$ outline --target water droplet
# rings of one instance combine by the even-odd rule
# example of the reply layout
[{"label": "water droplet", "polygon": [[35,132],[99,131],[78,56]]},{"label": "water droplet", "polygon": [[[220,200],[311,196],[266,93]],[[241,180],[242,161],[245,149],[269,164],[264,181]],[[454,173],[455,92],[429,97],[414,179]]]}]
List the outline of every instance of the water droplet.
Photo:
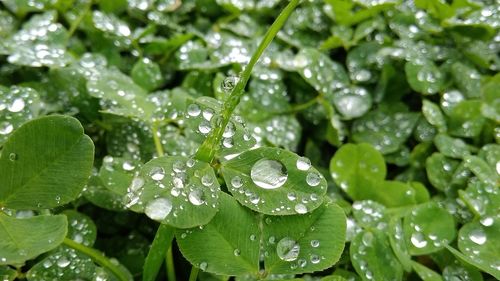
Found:
[{"label": "water droplet", "polygon": [[172,205],[171,201],[166,198],[158,198],[153,200],[148,203],[145,209],[145,214],[150,218],[157,221],[161,221],[163,220],[168,216],[172,209]]},{"label": "water droplet", "polygon": [[319,240],[311,240],[311,241],[310,243],[313,248],[315,248],[319,247],[320,243]]},{"label": "water droplet", "polygon": [[479,229],[475,229],[470,232],[469,237],[471,241],[479,245],[483,245],[487,240],[487,239],[486,235],[482,229],[478,228]]},{"label": "water droplet", "polygon": [[126,171],[131,171],[135,169],[135,167],[130,161],[126,161],[122,164],[122,168]]},{"label": "water droplet", "polygon": [[153,180],[158,181],[159,181],[163,180],[165,176],[165,172],[163,168],[161,167],[153,167],[150,172],[150,176]]},{"label": "water droplet", "polygon": [[370,232],[365,232],[362,237],[362,241],[363,245],[368,246],[366,247],[370,247],[372,245],[373,239],[373,234]]},{"label": "water droplet", "polygon": [[131,185],[129,186],[129,190],[132,192],[139,190],[144,184],[144,179],[140,178],[141,177],[137,177],[133,179]]},{"label": "water droplet", "polygon": [[236,189],[240,188],[243,184],[243,180],[238,176],[234,176],[231,180],[231,185]]},{"label": "water droplet", "polygon": [[251,234],[249,238],[251,241],[255,241],[256,239],[256,235],[252,234],[252,236]]},{"label": "water droplet", "polygon": [[286,183],[288,176],[286,168],[283,164],[276,160],[270,160],[265,158],[256,162],[253,166],[251,170],[251,178],[254,183],[258,186],[265,189],[275,189],[280,187]]},{"label": "water droplet", "polygon": [[480,222],[482,225],[487,227],[493,225],[494,221],[495,220],[491,217],[485,217],[481,219]]},{"label": "water droplet", "polygon": [[203,110],[203,114],[202,112],[203,117],[206,121],[210,121],[212,118],[214,114],[214,111],[211,109],[210,108]]},{"label": "water droplet", "polygon": [[12,124],[6,121],[0,123],[0,133],[1,135],[5,135],[10,134],[13,130],[14,129]]},{"label": "water droplet", "polygon": [[238,83],[239,79],[237,76],[227,76],[222,82],[221,87],[224,92],[228,93],[232,91],[237,83]]},{"label": "water droplet", "polygon": [[9,159],[10,161],[14,161],[17,160],[18,157],[16,153],[10,153],[9,155]]},{"label": "water droplet", "polygon": [[287,195],[288,200],[293,201],[297,199],[296,194],[293,192],[289,192]]},{"label": "water droplet", "polygon": [[198,206],[203,204],[204,203],[205,203],[203,191],[199,189],[195,189],[190,192],[188,196],[189,201],[194,205]]},{"label": "water droplet", "polygon": [[294,208],[295,212],[297,212],[299,214],[303,214],[307,213],[307,208],[304,204],[298,203],[300,204],[296,204]]},{"label": "water droplet", "polygon": [[68,266],[71,262],[64,256],[63,256],[57,260],[57,265],[62,268],[64,268]]},{"label": "water droplet", "polygon": [[205,186],[209,187],[209,186],[213,185],[214,182],[214,178],[211,176],[207,174],[205,175],[201,178],[201,183]]},{"label": "water droplet", "polygon": [[317,264],[319,263],[321,259],[318,255],[314,254],[313,253],[310,257],[310,260],[312,264]]},{"label": "water droplet", "polygon": [[52,266],[53,264],[51,260],[50,259],[46,259],[43,263],[44,264],[42,264],[44,268],[48,268]]},{"label": "water droplet", "polygon": [[296,165],[297,169],[302,170],[300,171],[305,171],[309,170],[311,166],[311,162],[308,158],[302,157],[301,157],[297,159]]},{"label": "water droplet", "polygon": [[260,201],[260,197],[256,194],[252,194],[249,199],[252,204],[258,204]]},{"label": "water droplet", "polygon": [[188,115],[193,117],[200,116],[198,115],[202,112],[201,111],[200,107],[196,104],[190,104],[187,109],[187,111]]},{"label": "water droplet", "polygon": [[294,240],[288,237],[286,237],[282,239],[277,243],[276,251],[279,258],[284,261],[293,261],[297,260],[298,257],[300,252],[300,245]]},{"label": "water droplet", "polygon": [[306,177],[306,181],[308,185],[314,187],[319,185],[321,181],[321,176],[318,174],[320,173],[313,172],[309,172]]},{"label": "water droplet", "polygon": [[200,269],[204,271],[206,271],[206,270],[208,266],[209,265],[205,262],[201,262],[199,266]]},{"label": "water droplet", "polygon": [[418,232],[411,234],[411,242],[415,247],[419,248],[423,248],[427,246],[427,242],[424,237],[422,233]]},{"label": "water droplet", "polygon": [[198,127],[200,133],[205,134],[207,134],[211,131],[211,127],[210,123],[206,120],[202,120],[204,121],[201,121]]},{"label": "water droplet", "polygon": [[230,138],[234,136],[236,131],[235,126],[232,122],[229,122],[226,126],[225,131],[224,129],[223,137],[226,138]]},{"label": "water droplet", "polygon": [[233,252],[234,256],[240,256],[241,252],[239,249],[235,249]]},{"label": "water droplet", "polygon": [[9,105],[8,110],[11,112],[19,112],[24,109],[25,105],[25,103],[23,99],[19,98],[17,98]]},{"label": "water droplet", "polygon": [[172,168],[174,172],[179,173],[184,172],[186,168],[185,165],[185,163],[181,161],[177,161],[173,164]]},{"label": "water droplet", "polygon": [[307,263],[308,262],[304,259],[299,259],[297,262],[298,266],[301,268],[302,268],[306,267]]}]

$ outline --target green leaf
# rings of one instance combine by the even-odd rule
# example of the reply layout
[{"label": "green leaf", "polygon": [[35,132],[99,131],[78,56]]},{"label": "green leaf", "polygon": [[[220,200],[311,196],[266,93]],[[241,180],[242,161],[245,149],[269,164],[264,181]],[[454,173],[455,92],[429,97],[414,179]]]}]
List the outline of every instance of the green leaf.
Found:
[{"label": "green leaf", "polygon": [[29,120],[37,116],[41,110],[40,102],[40,98],[38,92],[31,88],[25,87],[12,86],[10,89],[4,89],[0,88],[0,145],[2,145],[12,133],[24,123]]},{"label": "green leaf", "polygon": [[82,126],[76,119],[66,116],[47,116],[26,123],[12,134],[4,145],[0,159],[0,170],[2,174],[0,181],[0,205],[15,209],[41,209],[59,206],[67,203],[75,199],[83,188],[90,175],[93,161],[94,149],[92,140],[84,134]]},{"label": "green leaf", "polygon": [[391,250],[387,236],[379,230],[374,229],[372,230],[365,230],[357,234],[351,243],[350,250],[351,261],[357,273],[360,275],[361,279],[366,281],[373,280],[402,280],[403,274],[403,268]]},{"label": "green leaf", "polygon": [[352,139],[357,143],[369,143],[383,154],[391,153],[399,150],[401,146],[411,134],[419,118],[418,114],[411,112],[406,112],[398,108],[394,109],[383,109],[379,108],[366,114],[353,122],[352,129]]},{"label": "green leaf", "polygon": [[316,49],[302,49],[295,57],[293,61],[295,68],[304,79],[306,81],[317,91],[321,93],[329,93],[346,86],[350,83],[349,78],[343,66],[338,63],[333,61],[326,55],[317,51]]},{"label": "green leaf", "polygon": [[444,134],[438,134],[434,139],[434,143],[439,151],[445,156],[452,158],[461,159],[469,155],[470,155],[470,151],[466,143],[462,139],[449,137],[448,135]]},{"label": "green leaf", "polygon": [[476,98],[480,97],[481,89],[481,75],[474,67],[464,64],[460,62],[455,62],[451,68],[451,73],[459,90],[465,94],[467,98]]},{"label": "green leaf", "polygon": [[358,224],[364,228],[372,228],[383,229],[387,227],[388,223],[388,217],[386,213],[386,207],[376,202],[369,200],[365,200],[363,201],[357,201],[352,204],[352,213]]},{"label": "green leaf", "polygon": [[264,242],[264,264],[266,272],[277,274],[299,274],[309,272],[320,271],[330,267],[338,261],[344,248],[346,228],[346,220],[343,210],[338,206],[330,202],[327,202],[307,215],[281,216],[265,217],[264,222],[262,241]]},{"label": "green leaf", "polygon": [[144,120],[149,120],[153,111],[156,107],[153,103],[146,98],[147,93],[128,76],[115,69],[102,69],[98,75],[92,79],[88,80],[87,87],[89,94],[104,101],[104,105],[105,111],[119,115],[137,117]]},{"label": "green leaf", "polygon": [[137,212],[143,212],[153,220],[178,228],[187,228],[205,224],[211,220],[218,210],[218,196],[220,189],[219,184],[212,168],[209,164],[190,158],[179,156],[166,156],[156,158],[143,165],[139,173],[132,181],[127,190],[126,198],[128,207]]},{"label": "green leaf", "polygon": [[464,158],[464,166],[469,169],[484,183],[491,186],[498,186],[500,178],[497,172],[486,162],[482,159],[476,156],[469,155]]},{"label": "green leaf", "polygon": [[171,227],[160,223],[154,239],[152,243],[143,267],[142,281],[152,281],[156,280],[156,277],[165,258],[166,253],[165,249],[168,249],[171,245],[172,241],[174,237],[174,229]]},{"label": "green leaf", "polygon": [[386,168],[384,159],[381,153],[368,144],[347,144],[340,147],[330,162],[330,170],[332,177],[338,186],[352,198],[355,200],[359,200],[364,189],[372,187],[365,186],[366,182],[362,179],[384,180],[386,173]]},{"label": "green leaf", "polygon": [[410,213],[405,216],[403,230],[404,228],[405,237],[409,252],[413,255],[423,255],[438,251],[453,240],[456,234],[454,218],[444,209],[439,207],[437,203],[433,202],[429,202],[417,206]]},{"label": "green leaf", "polygon": [[365,114],[371,108],[372,104],[372,98],[368,91],[364,87],[350,86],[341,89],[333,93],[333,103],[340,114],[346,119],[351,119],[359,117]]},{"label": "green leaf", "polygon": [[411,263],[415,271],[423,281],[442,281],[443,279],[440,274],[439,274],[423,265],[417,262],[412,261]]},{"label": "green leaf", "polygon": [[432,61],[423,59],[419,59],[407,62],[405,65],[405,70],[407,79],[409,84],[414,91],[424,94],[434,94],[441,90],[443,86],[444,82],[444,75],[436,65]]},{"label": "green leaf", "polygon": [[2,238],[0,241],[0,265],[11,264],[21,264],[28,260],[32,259],[43,253],[51,250],[61,244],[66,235],[68,223],[65,216],[61,215],[51,216],[41,216],[19,219],[8,216],[0,212],[0,235]]},{"label": "green leaf", "polygon": [[500,86],[500,75],[498,74],[482,85],[482,100],[481,111],[484,116],[497,122],[500,122],[500,102],[498,98],[497,99],[498,93],[498,89]]},{"label": "green leaf", "polygon": [[474,214],[486,220],[490,220],[490,216],[495,216],[500,208],[500,195],[495,188],[495,185],[491,185],[473,178],[468,184],[467,189],[463,190],[459,190],[459,194],[460,198]]},{"label": "green leaf", "polygon": [[90,217],[88,216],[73,210],[65,210],[62,214],[67,215],[68,224],[68,228],[67,237],[72,240],[76,242],[89,247],[93,245],[96,239],[97,235],[97,230],[96,226]]},{"label": "green leaf", "polygon": [[153,90],[159,87],[163,83],[163,79],[161,71],[159,65],[147,58],[142,59],[137,61],[134,65],[131,71],[131,76],[134,82],[146,90],[149,91]]},{"label": "green leaf", "polygon": [[438,128],[440,132],[446,132],[446,122],[445,118],[438,105],[435,104],[427,100],[423,100],[422,111],[423,114],[427,121],[434,126]]},{"label": "green leaf", "polygon": [[389,231],[390,231],[388,235],[390,244],[394,254],[401,264],[403,268],[406,272],[410,272],[412,269],[412,263],[411,256],[408,250],[406,243],[405,234],[403,230],[402,220],[398,217],[391,217],[389,224]]},{"label": "green leaf", "polygon": [[[205,271],[218,274],[239,276],[248,274],[256,276],[261,276],[269,274],[297,274],[316,271],[330,267],[338,260],[343,249],[345,234],[345,217],[341,208],[329,202],[307,215],[283,216],[275,216],[265,217],[258,215],[239,205],[236,201],[226,194],[222,194],[220,210],[211,222],[201,228],[195,228],[187,230],[179,230],[176,234],[178,244],[184,256],[192,263]],[[264,258],[264,272],[259,272],[259,258],[262,254]],[[227,225],[235,221],[241,222],[240,226],[231,228],[228,232]]]},{"label": "green leaf", "polygon": [[417,201],[417,195],[415,189],[411,185],[411,184],[398,181],[384,180],[363,179],[361,184],[364,188],[358,192],[359,200],[371,200],[376,201],[388,207],[399,207],[407,205],[414,205]]},{"label": "green leaf", "polygon": [[483,281],[482,273],[474,267],[469,265],[465,262],[462,261],[462,263],[455,262],[455,264],[453,264],[449,265],[444,268],[442,273],[444,281],[445,280],[451,280],[454,278],[467,278],[472,281]]},{"label": "green leaf", "polygon": [[482,115],[481,110],[481,102],[478,100],[465,100],[456,104],[453,108],[449,114],[449,131],[451,135],[462,137],[475,137],[479,136],[482,130],[486,120]]},{"label": "green leaf", "polygon": [[[220,202],[219,210],[213,219],[206,225],[201,228],[196,228],[176,231],[176,240],[180,250],[185,258],[193,265],[200,268],[204,271],[224,275],[232,275],[241,276],[247,274],[257,275],[259,271],[259,223],[255,214],[239,204],[233,198],[228,195],[221,193],[219,198]],[[234,225],[234,222],[238,222],[238,226]]]},{"label": "green leaf", "polygon": [[474,260],[476,266],[477,263],[479,268],[498,278],[500,277],[499,260],[500,262],[500,222],[497,216],[490,219],[490,220],[478,222],[478,221],[471,222],[465,225],[460,229],[458,237],[458,247],[463,254],[469,259]]},{"label": "green leaf", "polygon": [[435,153],[426,159],[426,166],[425,164],[428,180],[433,186],[439,190],[444,191],[448,188],[453,178],[454,173],[457,168],[459,164],[459,161],[449,158],[440,153]]},{"label": "green leaf", "polygon": [[17,275],[17,271],[11,267],[2,265],[1,267],[0,265],[0,277],[3,278],[3,281],[13,281],[16,279]]},{"label": "green leaf", "polygon": [[263,147],[247,151],[232,159],[222,164],[221,171],[229,190],[240,203],[258,212],[271,215],[280,215],[303,214],[312,211],[320,206],[323,201],[323,196],[326,192],[327,183],[323,176],[312,166],[310,160],[299,156],[292,152],[277,148]]},{"label": "green leaf", "polygon": [[105,186],[101,178],[97,176],[91,176],[84,189],[82,195],[93,204],[102,208],[114,211],[120,211],[125,209],[123,202],[123,195],[126,191],[126,186],[123,192],[117,193],[110,190]]},{"label": "green leaf", "polygon": [[42,14],[38,14],[31,17],[29,21],[25,22],[22,29],[12,36],[6,43],[9,53],[8,62],[14,64],[35,67],[47,66],[50,67],[61,67],[66,65],[72,61],[72,58],[66,50],[65,46],[67,35],[67,31],[61,24],[56,22],[56,15],[55,11],[49,11]]}]

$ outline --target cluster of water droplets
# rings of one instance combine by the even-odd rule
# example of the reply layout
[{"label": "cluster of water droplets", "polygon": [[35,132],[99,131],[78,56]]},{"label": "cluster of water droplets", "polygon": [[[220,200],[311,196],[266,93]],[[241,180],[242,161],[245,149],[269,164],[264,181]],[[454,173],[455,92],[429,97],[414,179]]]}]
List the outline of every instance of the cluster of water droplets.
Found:
[{"label": "cluster of water droplets", "polygon": [[29,21],[24,24],[22,29],[15,34],[8,40],[7,45],[11,50],[10,55],[7,59],[10,63],[15,64],[26,65],[35,67],[46,66],[56,66],[63,67],[71,61],[71,57],[66,52],[63,38],[65,38],[67,32],[61,24],[56,22],[57,15],[51,11],[46,13],[35,15]]},{"label": "cluster of water droplets", "polygon": [[131,37],[131,30],[127,24],[112,14],[109,14],[96,10],[92,14],[92,20],[95,28],[103,32],[107,36],[111,39],[114,39],[113,43],[118,47],[128,46],[131,42],[130,35]]},{"label": "cluster of water droplets", "polygon": [[35,117],[43,105],[39,103],[39,95],[33,88],[13,86],[7,91],[0,90],[0,144],[4,142],[13,131],[26,121]]},{"label": "cluster of water droplets", "polygon": [[380,230],[386,229],[388,225],[387,220],[385,206],[374,201],[368,200],[362,201],[357,201],[352,204],[353,211],[353,215],[357,222],[366,227],[374,227]]},{"label": "cluster of water droplets", "polygon": [[[285,262],[290,262],[290,269],[305,268],[309,264],[314,265],[320,263],[323,258],[325,257],[313,252],[319,249],[321,244],[319,240],[313,239],[309,241],[308,245],[303,245],[294,239],[290,237],[284,237],[278,241],[275,236],[270,236],[266,242],[271,248],[275,248],[276,253],[279,259]],[[270,254],[268,252],[264,252],[264,256],[266,257]]]},{"label": "cluster of water droplets", "polygon": [[64,246],[59,248],[56,252],[50,255],[41,261],[28,272],[28,276],[30,280],[40,281],[44,280],[57,280],[79,278],[92,278],[95,270],[95,266],[92,260],[88,257],[80,253],[73,249]]},{"label": "cluster of water droplets", "polygon": [[300,124],[295,117],[287,115],[278,115],[270,118],[261,123],[249,123],[248,127],[251,132],[252,136],[256,140],[258,145],[263,145],[267,141],[277,146],[286,148],[290,150],[295,151],[299,143],[302,129]]}]

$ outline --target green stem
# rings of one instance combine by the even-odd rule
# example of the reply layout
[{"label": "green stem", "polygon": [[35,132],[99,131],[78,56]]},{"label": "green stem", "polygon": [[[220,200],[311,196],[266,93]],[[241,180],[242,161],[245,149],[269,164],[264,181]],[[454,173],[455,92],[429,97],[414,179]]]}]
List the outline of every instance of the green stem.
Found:
[{"label": "green stem", "polygon": [[158,125],[155,121],[152,125],[152,130],[153,138],[156,150],[157,153],[160,157],[164,155],[164,152],[162,144],[158,134]]},{"label": "green stem", "polygon": [[80,252],[90,257],[98,264],[106,268],[110,271],[121,281],[130,281],[129,277],[120,267],[113,263],[106,257],[100,252],[92,248],[87,247],[81,244],[77,243],[70,239],[64,238],[63,244]]},{"label": "green stem", "polygon": [[173,254],[172,250],[172,246],[170,246],[166,254],[166,264],[168,281],[175,281],[176,279],[175,269],[174,262]]},{"label": "green stem", "polygon": [[79,15],[71,24],[70,28],[67,34],[66,42],[66,46],[67,45],[70,39],[78,27],[85,16],[89,11],[92,5],[92,2],[94,1],[89,1],[82,12]]},{"label": "green stem", "polygon": [[189,281],[196,281],[198,276],[199,270],[200,269],[194,266],[192,266],[189,278]]},{"label": "green stem", "polygon": [[283,10],[270,27],[256,50],[253,54],[249,62],[244,69],[238,82],[230,95],[224,103],[221,114],[222,117],[220,122],[203,143],[198,150],[195,156],[198,159],[210,163],[213,159],[218,149],[221,138],[225,128],[228,123],[232,113],[244,94],[244,90],[250,77],[253,68],[265,50],[285,23],[288,18],[299,3],[299,0],[291,0],[287,6]]},{"label": "green stem", "polygon": [[148,254],[144,263],[142,281],[155,281],[162,264],[165,259],[166,255],[165,249],[171,247],[172,241],[174,237],[174,228],[160,223],[154,239],[149,250]]},{"label": "green stem", "polygon": [[321,97],[320,95],[319,95],[314,98],[302,104],[299,104],[292,106],[293,107],[289,110],[284,111],[279,114],[283,115],[288,114],[293,114],[304,110],[314,105],[320,101]]}]

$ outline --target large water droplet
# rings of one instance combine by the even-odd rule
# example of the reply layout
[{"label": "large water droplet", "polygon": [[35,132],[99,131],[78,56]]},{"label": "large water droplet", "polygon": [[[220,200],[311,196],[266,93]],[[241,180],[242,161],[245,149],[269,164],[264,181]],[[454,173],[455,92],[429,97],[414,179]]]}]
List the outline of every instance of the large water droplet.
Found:
[{"label": "large water droplet", "polygon": [[153,180],[157,181],[161,181],[165,176],[165,172],[163,168],[161,167],[153,167],[150,172],[150,176]]},{"label": "large water droplet", "polygon": [[300,204],[296,204],[294,208],[295,212],[297,212],[299,214],[303,214],[307,213],[307,208],[304,204],[298,203]]},{"label": "large water droplet", "polygon": [[483,226],[487,226],[487,227],[492,225],[494,223],[494,219],[491,217],[485,217],[481,219],[480,222]]},{"label": "large water droplet", "polygon": [[208,265],[206,262],[201,262],[199,266],[200,269],[204,271],[207,269]]},{"label": "large water droplet", "polygon": [[293,261],[297,260],[298,257],[300,252],[300,245],[294,240],[288,237],[286,237],[282,239],[277,243],[276,251],[279,258],[284,261]]},{"label": "large water droplet", "polygon": [[318,173],[314,172],[309,172],[306,177],[306,181],[308,185],[314,187],[319,185],[321,181],[321,177]]},{"label": "large water droplet", "polygon": [[311,166],[311,162],[308,158],[302,157],[301,157],[297,159],[296,165],[297,169],[304,171],[308,171]]},{"label": "large water droplet", "polygon": [[17,98],[9,105],[8,110],[12,112],[19,112],[24,109],[25,105],[25,103],[23,99],[19,98]]},{"label": "large water droplet", "polygon": [[251,178],[254,183],[258,186],[265,189],[275,189],[280,187],[284,185],[286,181],[288,176],[287,171],[284,165],[277,160],[261,159],[254,164],[251,170]]},{"label": "large water droplet", "polygon": [[227,76],[223,81],[221,85],[222,90],[227,93],[231,92],[234,88],[238,82],[239,78],[236,76]]},{"label": "large water droplet", "polygon": [[64,256],[60,257],[57,261],[57,264],[59,267],[64,268],[68,266],[71,262]]},{"label": "large water droplet", "polygon": [[10,134],[13,130],[14,129],[12,124],[6,121],[0,123],[0,133],[1,135],[5,135]]},{"label": "large water droplet", "polygon": [[168,216],[172,209],[172,205],[171,201],[166,198],[158,198],[153,200],[148,203],[145,209],[145,214],[150,218],[154,220],[161,221],[165,219]]},{"label": "large water droplet", "polygon": [[194,117],[198,116],[201,112],[201,111],[200,107],[196,104],[190,104],[187,109],[187,111],[188,115]]},{"label": "large water droplet", "polygon": [[199,189],[195,189],[190,192],[188,196],[189,201],[194,205],[198,206],[203,204],[204,203],[205,203],[203,191]]},{"label": "large water droplet", "polygon": [[424,237],[422,233],[418,232],[411,234],[411,242],[415,247],[420,248],[424,248],[426,245],[427,247],[427,242]]},{"label": "large water droplet", "polygon": [[486,234],[485,234],[483,230],[478,228],[479,229],[475,229],[470,232],[469,237],[471,241],[479,245],[483,245],[487,240]]},{"label": "large water droplet", "polygon": [[243,180],[238,176],[234,176],[231,180],[231,185],[236,189],[240,188],[243,184]]},{"label": "large water droplet", "polygon": [[211,176],[207,174],[205,175],[201,178],[201,183],[205,186],[209,187],[209,186],[213,185],[214,182],[214,178]]},{"label": "large water droplet", "polygon": [[312,264],[317,264],[319,263],[321,259],[318,255],[314,254],[313,253],[310,257],[310,260]]}]

